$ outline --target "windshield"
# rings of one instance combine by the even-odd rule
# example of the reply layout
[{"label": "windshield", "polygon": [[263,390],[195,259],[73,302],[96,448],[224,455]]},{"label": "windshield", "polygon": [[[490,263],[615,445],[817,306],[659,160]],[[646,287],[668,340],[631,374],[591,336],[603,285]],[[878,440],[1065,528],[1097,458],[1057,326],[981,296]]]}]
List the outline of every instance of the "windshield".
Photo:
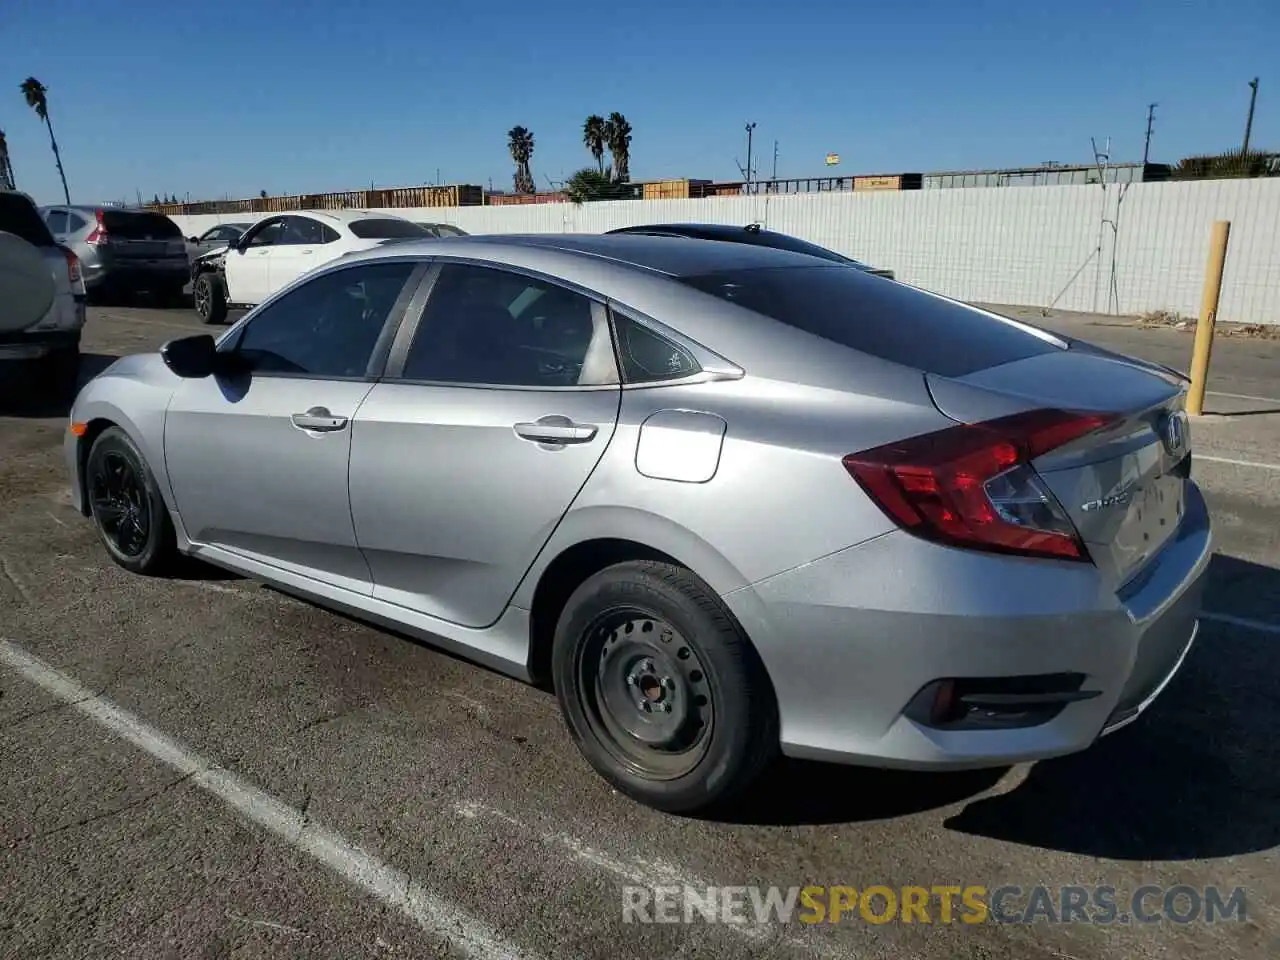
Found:
[{"label": "windshield", "polygon": [[383,218],[379,219],[364,219],[351,222],[348,227],[356,237],[363,239],[388,239],[429,238],[434,235],[422,226],[409,221],[392,218]]},{"label": "windshield", "polygon": [[885,282],[853,267],[818,265],[811,267],[783,267],[711,273],[680,278],[682,282],[701,291],[769,317],[788,326],[869,355],[941,376],[954,377],[1048,352],[1057,348],[1035,333],[973,307],[902,284]]}]

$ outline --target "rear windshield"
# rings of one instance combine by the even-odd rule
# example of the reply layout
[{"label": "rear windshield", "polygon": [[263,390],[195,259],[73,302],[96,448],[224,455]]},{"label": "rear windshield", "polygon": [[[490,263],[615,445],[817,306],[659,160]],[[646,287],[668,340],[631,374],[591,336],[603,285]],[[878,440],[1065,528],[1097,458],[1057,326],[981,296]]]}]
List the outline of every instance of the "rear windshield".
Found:
[{"label": "rear windshield", "polygon": [[354,221],[349,224],[350,231],[358,238],[369,239],[429,238],[434,236],[429,230],[413,222],[388,218],[386,219],[366,219]]},{"label": "rear windshield", "polygon": [[112,210],[104,210],[102,220],[108,234],[123,240],[156,240],[179,239],[183,236],[176,223],[164,215],[154,213]]},{"label": "rear windshield", "polygon": [[813,335],[872,356],[942,376],[954,377],[1049,352],[1058,348],[1031,333],[966,306],[944,300],[904,284],[873,277],[853,267],[825,266],[787,267],[720,272],[679,278],[685,284]]},{"label": "rear windshield", "polygon": [[797,238],[782,234],[769,233],[760,235],[756,242],[762,245],[817,257],[839,263],[850,264],[856,262],[833,251]]},{"label": "rear windshield", "polygon": [[5,192],[0,192],[0,231],[8,232],[35,246],[50,246],[54,244],[54,240],[45,222],[29,199],[21,194]]}]

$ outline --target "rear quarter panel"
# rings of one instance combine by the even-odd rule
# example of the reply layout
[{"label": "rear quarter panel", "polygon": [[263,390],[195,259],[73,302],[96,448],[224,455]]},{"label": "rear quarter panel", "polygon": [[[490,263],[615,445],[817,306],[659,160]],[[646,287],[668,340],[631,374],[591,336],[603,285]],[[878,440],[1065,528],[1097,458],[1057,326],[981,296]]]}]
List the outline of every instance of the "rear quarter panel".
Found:
[{"label": "rear quarter panel", "polygon": [[[608,450],[535,564],[516,598],[517,605],[528,606],[540,571],[565,549],[589,539],[624,537],[670,554],[723,594],[891,531],[895,526],[863,493],[841,464],[843,455],[903,436],[929,431],[948,421],[933,407],[920,376],[891,398],[747,377],[741,380],[624,389],[619,425]],[[713,475],[707,480],[662,479],[649,457],[644,473],[636,466],[645,422],[661,414],[668,425],[679,420],[665,415],[672,410],[706,413],[724,420],[725,428]],[[666,476],[702,476],[707,457],[699,453],[695,469],[674,461]],[[693,430],[704,430],[696,443],[714,442],[714,436],[689,417]]]}]

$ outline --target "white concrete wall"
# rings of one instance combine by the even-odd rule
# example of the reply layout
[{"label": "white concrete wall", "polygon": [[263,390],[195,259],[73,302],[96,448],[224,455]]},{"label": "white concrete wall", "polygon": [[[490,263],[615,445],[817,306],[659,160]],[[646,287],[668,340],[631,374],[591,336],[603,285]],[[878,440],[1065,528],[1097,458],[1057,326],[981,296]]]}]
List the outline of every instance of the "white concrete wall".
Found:
[{"label": "white concrete wall", "polygon": [[[1219,218],[1233,221],[1219,319],[1238,322],[1280,323],[1280,178],[1178,183],[982,188],[897,192],[811,194],[671,200],[479,207],[394,209],[386,212],[416,220],[452,223],[471,233],[538,232],[595,232],[640,223],[681,222],[747,223],[755,220],[870,263],[895,269],[899,279],[955,297],[982,302],[1050,306],[1071,310],[1131,314],[1160,309],[1195,315],[1198,311],[1211,223]],[[227,214],[175,217],[189,236],[215,223],[257,218]]]}]

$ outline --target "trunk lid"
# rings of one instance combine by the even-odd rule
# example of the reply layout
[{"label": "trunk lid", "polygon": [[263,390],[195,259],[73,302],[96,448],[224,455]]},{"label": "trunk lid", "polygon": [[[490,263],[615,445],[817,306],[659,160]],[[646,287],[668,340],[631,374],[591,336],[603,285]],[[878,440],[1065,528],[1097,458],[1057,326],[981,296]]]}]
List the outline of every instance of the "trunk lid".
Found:
[{"label": "trunk lid", "polygon": [[154,259],[186,257],[186,241],[176,223],[167,217],[156,213],[114,210],[105,210],[102,217],[102,223],[107,233],[108,243],[113,254],[122,260],[139,259],[156,260]]},{"label": "trunk lid", "polygon": [[1069,349],[1054,351],[955,378],[926,375],[937,408],[950,418],[969,423],[1040,407],[1116,415],[1112,424],[1037,458],[1032,464],[1074,523],[1096,565],[1119,586],[1133,578],[1175,533],[1183,516],[1190,463],[1190,434],[1184,408],[1185,388],[1177,374],[1121,357]]}]

